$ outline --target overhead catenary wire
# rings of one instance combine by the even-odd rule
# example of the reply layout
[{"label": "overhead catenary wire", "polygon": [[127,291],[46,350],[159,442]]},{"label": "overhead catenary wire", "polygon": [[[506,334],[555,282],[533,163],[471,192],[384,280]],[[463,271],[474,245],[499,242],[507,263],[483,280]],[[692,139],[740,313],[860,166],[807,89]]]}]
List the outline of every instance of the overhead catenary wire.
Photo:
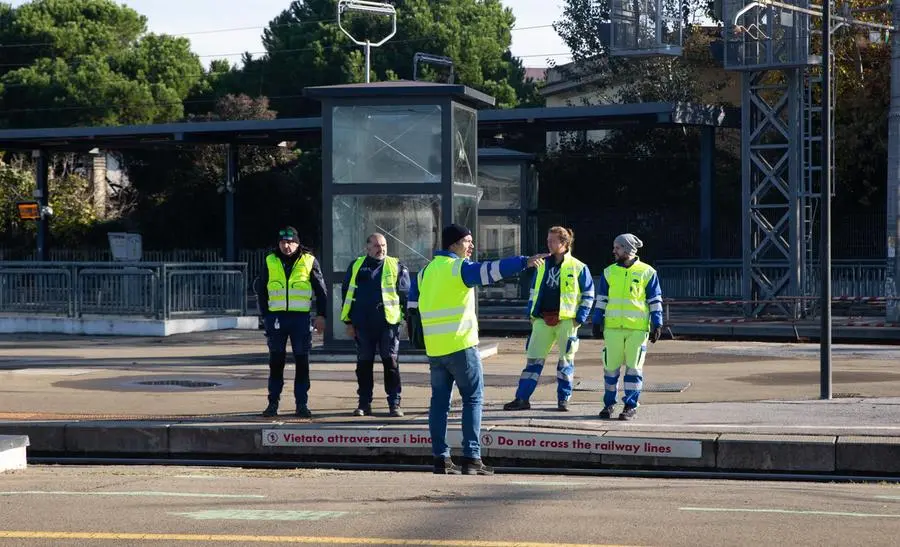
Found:
[{"label": "overhead catenary wire", "polygon": [[[195,35],[205,35],[222,33],[237,32],[252,30],[263,30],[281,27],[293,27],[312,24],[327,23],[333,23],[336,21],[333,18],[329,19],[324,19],[301,21],[286,23],[270,24],[262,26],[256,26],[234,27],[193,31],[178,33],[155,33],[151,32],[148,34],[154,34],[173,37],[183,37]],[[48,47],[58,45],[53,42],[20,42],[5,44],[0,42],[0,50],[4,49],[38,47]],[[553,28],[553,24],[545,24],[522,27],[517,27],[509,28],[513,32],[549,28]]]}]

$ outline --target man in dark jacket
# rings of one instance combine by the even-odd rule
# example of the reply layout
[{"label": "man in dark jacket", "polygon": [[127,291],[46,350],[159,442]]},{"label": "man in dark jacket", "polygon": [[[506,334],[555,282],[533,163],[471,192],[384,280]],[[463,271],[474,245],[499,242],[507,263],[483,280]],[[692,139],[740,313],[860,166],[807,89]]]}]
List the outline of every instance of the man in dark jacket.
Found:
[{"label": "man in dark jacket", "polygon": [[283,391],[287,341],[290,337],[296,368],[294,391],[297,417],[310,418],[311,413],[308,407],[309,375],[309,354],[311,345],[310,313],[313,293],[316,301],[315,331],[324,332],[326,314],[328,309],[327,292],[320,265],[313,255],[301,247],[297,230],[289,225],[279,231],[277,249],[267,254],[261,276],[256,280],[255,289],[258,299],[258,309],[263,318],[269,353],[268,406],[261,414],[265,417],[277,416],[281,392]]},{"label": "man in dark jacket", "polygon": [[387,255],[387,240],[381,233],[373,233],[367,238],[366,255],[357,258],[349,265],[342,287],[343,308],[341,318],[347,326],[347,333],[355,340],[357,347],[357,375],[359,404],[353,415],[360,416],[371,415],[371,405],[374,387],[373,372],[376,346],[384,368],[384,385],[391,417],[402,417],[403,413],[400,407],[401,395],[401,383],[398,359],[400,324],[403,320],[410,283],[408,269],[396,258]]}]

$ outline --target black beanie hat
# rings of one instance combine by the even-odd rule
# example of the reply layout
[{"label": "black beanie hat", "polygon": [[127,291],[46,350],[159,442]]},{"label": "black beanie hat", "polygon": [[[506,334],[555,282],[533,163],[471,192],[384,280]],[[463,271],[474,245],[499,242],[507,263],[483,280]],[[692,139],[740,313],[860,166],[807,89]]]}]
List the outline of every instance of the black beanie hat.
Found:
[{"label": "black beanie hat", "polygon": [[442,247],[445,251],[452,245],[464,237],[471,235],[471,231],[464,226],[452,224],[442,229]]}]

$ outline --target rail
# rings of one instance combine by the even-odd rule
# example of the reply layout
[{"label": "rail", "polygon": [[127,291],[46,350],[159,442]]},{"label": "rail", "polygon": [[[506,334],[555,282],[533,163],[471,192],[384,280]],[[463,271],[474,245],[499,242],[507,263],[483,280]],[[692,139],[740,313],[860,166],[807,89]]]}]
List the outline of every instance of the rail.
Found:
[{"label": "rail", "polygon": [[99,262],[36,262],[0,261],[0,313],[41,314],[79,318],[86,316],[133,316],[160,319],[230,315],[246,315],[248,282],[247,264],[243,263],[212,262],[208,263],[171,263],[149,262],[121,263]]}]

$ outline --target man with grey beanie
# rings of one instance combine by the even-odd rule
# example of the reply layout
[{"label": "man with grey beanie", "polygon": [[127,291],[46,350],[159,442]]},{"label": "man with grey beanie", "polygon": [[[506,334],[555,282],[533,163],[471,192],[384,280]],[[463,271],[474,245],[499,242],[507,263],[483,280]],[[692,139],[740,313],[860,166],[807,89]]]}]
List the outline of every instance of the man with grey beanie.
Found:
[{"label": "man with grey beanie", "polygon": [[640,261],[636,253],[644,243],[634,234],[624,233],[614,239],[613,254],[616,262],[605,269],[597,285],[593,326],[594,337],[603,335],[605,342],[603,353],[605,393],[604,398],[604,408],[598,416],[604,419],[610,419],[616,403],[620,370],[624,363],[626,370],[624,380],[624,409],[618,418],[622,420],[630,420],[635,417],[643,381],[642,369],[647,349],[648,340],[653,343],[659,340],[663,324],[662,309],[662,295],[657,273],[651,266]]}]

